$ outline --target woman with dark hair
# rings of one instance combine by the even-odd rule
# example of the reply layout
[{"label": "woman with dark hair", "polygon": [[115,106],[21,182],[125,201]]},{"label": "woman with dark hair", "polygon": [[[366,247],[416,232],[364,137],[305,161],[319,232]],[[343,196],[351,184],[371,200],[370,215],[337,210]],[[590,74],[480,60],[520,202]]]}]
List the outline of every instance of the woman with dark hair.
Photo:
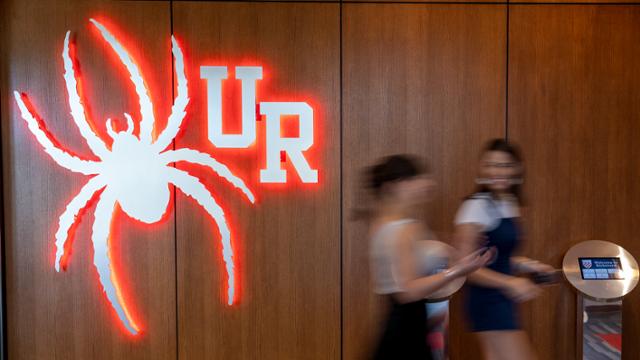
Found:
[{"label": "woman with dark hair", "polygon": [[[471,329],[478,336],[486,359],[492,360],[511,359],[526,360],[535,358],[535,354],[525,333],[521,329],[518,317],[517,303],[530,300],[539,295],[541,289],[528,278],[516,276],[523,273],[551,274],[554,270],[551,266],[523,257],[512,256],[520,241],[519,208],[522,203],[521,185],[523,181],[523,165],[518,149],[513,145],[502,139],[489,141],[481,155],[477,191],[464,201],[456,217],[456,238],[462,253],[471,253],[480,246],[494,246],[497,250],[497,257],[491,264],[468,277],[466,296],[466,310]],[[478,239],[484,239],[480,245]]]},{"label": "woman with dark hair", "polygon": [[491,251],[479,250],[461,259],[448,269],[435,275],[425,276],[420,274],[421,263],[417,249],[418,240],[429,239],[429,231],[422,223],[414,219],[411,215],[415,207],[428,199],[435,184],[427,175],[417,159],[406,155],[394,155],[386,158],[368,170],[367,177],[368,186],[372,192],[375,200],[371,231],[371,243],[370,250],[371,266],[376,292],[387,297],[391,307],[383,334],[376,350],[374,359],[431,359],[431,353],[426,341],[426,327],[427,322],[424,298],[447,284],[452,280],[465,275],[485,265],[492,256]]}]

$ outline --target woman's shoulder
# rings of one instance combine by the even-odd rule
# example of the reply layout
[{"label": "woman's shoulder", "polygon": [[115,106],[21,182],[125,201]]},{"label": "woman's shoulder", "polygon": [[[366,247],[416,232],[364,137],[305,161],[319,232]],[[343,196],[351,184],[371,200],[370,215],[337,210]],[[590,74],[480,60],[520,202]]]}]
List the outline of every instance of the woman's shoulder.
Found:
[{"label": "woman's shoulder", "polygon": [[383,234],[394,233],[404,233],[415,229],[420,226],[419,220],[408,218],[405,219],[389,220],[385,221],[381,221],[373,225],[372,234],[375,238],[376,235],[379,236]]},{"label": "woman's shoulder", "polygon": [[466,209],[467,210],[472,210],[470,209],[476,210],[483,209],[491,204],[491,196],[489,193],[481,192],[476,192],[464,198],[460,206],[460,210]]},{"label": "woman's shoulder", "polygon": [[472,223],[476,223],[484,225],[488,224],[491,220],[490,212],[488,208],[491,200],[490,195],[487,193],[478,192],[480,193],[475,193],[467,197],[462,203],[456,215],[455,222],[457,224]]},{"label": "woman's shoulder", "polygon": [[408,218],[406,219],[398,220],[394,222],[398,232],[402,237],[407,237],[412,238],[416,234],[420,232],[424,225],[417,219]]}]

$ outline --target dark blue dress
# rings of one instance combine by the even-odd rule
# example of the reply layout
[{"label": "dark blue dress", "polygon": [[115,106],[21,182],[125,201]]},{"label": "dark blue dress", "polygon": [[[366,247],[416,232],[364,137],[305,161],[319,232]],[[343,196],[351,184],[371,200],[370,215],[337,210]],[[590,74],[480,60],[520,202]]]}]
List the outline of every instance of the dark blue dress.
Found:
[{"label": "dark blue dress", "polygon": [[[472,285],[468,285],[466,291],[466,309],[472,331],[476,332],[485,331],[508,330],[520,330],[517,305],[498,289]],[[489,245],[497,248],[497,258],[493,263],[487,266],[491,270],[512,276],[510,257],[519,243],[520,231],[516,218],[503,218],[499,212],[496,204],[489,198],[482,198],[487,204],[487,211],[491,211],[493,216],[500,218],[499,225],[494,229],[485,233]]]}]

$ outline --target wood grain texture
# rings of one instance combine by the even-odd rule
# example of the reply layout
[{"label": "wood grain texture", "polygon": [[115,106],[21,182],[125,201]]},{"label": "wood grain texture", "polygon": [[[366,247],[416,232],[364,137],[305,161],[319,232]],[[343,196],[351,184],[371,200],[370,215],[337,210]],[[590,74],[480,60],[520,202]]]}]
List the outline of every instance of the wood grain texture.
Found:
[{"label": "wood grain texture", "polygon": [[[88,178],[60,168],[42,150],[27,129],[10,94],[13,88],[27,93],[50,130],[65,147],[82,156],[92,156],[69,115],[62,74],[61,52],[65,31],[72,30],[90,109],[99,132],[106,138],[104,119],[114,117],[121,126],[125,110],[138,118],[138,104],[124,70],[87,21],[92,16],[107,20],[140,62],[155,103],[159,127],[165,123],[171,104],[170,4],[166,2],[2,1],[0,86],[6,266],[9,359],[174,359],[337,359],[360,359],[368,354],[380,328],[380,303],[369,286],[367,221],[352,221],[352,211],[369,203],[359,183],[361,170],[385,154],[408,152],[425,156],[440,187],[436,198],[419,213],[446,242],[452,230],[452,219],[462,197],[472,191],[478,151],[486,139],[505,135],[506,70],[509,59],[509,138],[522,146],[527,169],[524,254],[559,266],[568,247],[587,239],[615,241],[640,258],[640,244],[637,240],[640,192],[637,188],[640,123],[640,41],[640,9],[633,6],[597,6],[511,5],[508,55],[505,5],[390,4],[343,4],[343,35],[340,39],[340,5],[327,3],[173,2],[174,32],[186,54],[191,100],[183,134],[174,145],[207,151],[245,179],[259,199],[255,206],[208,170],[180,163],[178,167],[199,177],[225,209],[233,230],[241,292],[240,303],[228,308],[224,296],[225,277],[217,228],[194,201],[178,191],[168,219],[149,228],[119,214],[114,252],[133,309],[145,332],[137,341],[126,337],[100,289],[92,260],[90,237],[94,206],[87,208],[75,233],[72,258],[67,272],[56,273],[53,267],[53,237],[61,211]],[[320,170],[320,186],[301,185],[294,174],[286,187],[260,185],[257,174],[264,162],[264,123],[258,122],[258,143],[245,151],[216,149],[206,139],[206,86],[199,73],[199,65],[228,65],[230,77],[225,86],[225,130],[238,130],[240,88],[232,79],[236,65],[263,65],[265,78],[258,84],[258,101],[311,101],[315,108],[317,137],[309,158]],[[541,359],[570,359],[576,356],[576,294],[563,284],[523,307],[523,320]],[[636,290],[624,302],[624,359],[635,359],[640,351],[640,291]],[[452,360],[475,358],[479,353],[473,337],[465,331],[459,297],[453,299],[451,334]],[[340,265],[343,269],[343,305],[340,309]],[[340,75],[340,40],[344,67]],[[340,95],[344,96],[340,122]]]},{"label": "wood grain texture", "polygon": [[549,4],[555,4],[559,5],[564,4],[579,5],[590,4],[588,5],[595,4],[624,5],[633,4],[639,4],[638,0],[547,0],[508,0],[508,2],[517,4],[518,3],[538,4],[542,5]]},{"label": "wood grain texture", "polygon": [[[640,68],[636,63],[640,55],[640,9],[629,6],[588,6],[572,7],[540,6],[535,7],[517,6],[511,9],[509,59],[509,138],[522,145],[528,173],[526,189],[531,205],[526,213],[527,253],[560,268],[565,250],[579,242],[592,239],[607,240],[623,246],[637,258],[640,254],[638,217],[640,213],[640,190],[636,183],[640,169],[637,162],[640,152],[637,140],[640,135]],[[565,286],[553,290],[526,308],[527,327],[541,358],[574,358],[576,352],[575,323],[575,294]],[[640,350],[637,340],[640,336],[640,293],[637,289],[624,299],[623,328],[623,359],[636,359]]]},{"label": "wood grain texture", "polygon": [[94,206],[87,207],[73,238],[73,254],[66,272],[56,273],[54,269],[54,236],[60,215],[88,178],[63,169],[47,156],[28,130],[11,95],[13,89],[27,93],[50,131],[64,147],[83,157],[93,157],[70,116],[66,98],[61,54],[66,30],[72,31],[87,101],[96,126],[103,138],[107,138],[104,124],[107,117],[113,117],[122,126],[125,111],[139,119],[137,99],[131,95],[132,86],[122,66],[89,23],[89,17],[108,19],[113,31],[125,39],[131,53],[140,62],[156,106],[156,116],[161,119],[167,116],[171,99],[170,19],[168,2],[114,2],[42,1],[35,2],[7,1],[2,15],[7,31],[3,33],[2,102],[2,136],[5,230],[8,346],[10,359],[174,359],[176,355],[175,312],[174,231],[173,216],[161,224],[145,227],[118,212],[114,233],[112,254],[132,310],[145,333],[136,340],[125,334],[101,289],[93,262],[93,249],[90,240]]},{"label": "wood grain texture", "polygon": [[432,4],[439,7],[453,4],[454,5],[474,5],[478,3],[496,4],[500,3],[505,4],[509,1],[505,0],[481,0],[477,1],[463,0],[379,0],[381,1],[373,0],[345,0],[342,4],[359,4],[357,3],[366,4],[394,4],[398,5],[415,3],[416,4]]},{"label": "wood grain texture", "polygon": [[[290,3],[288,2],[295,3],[312,3],[316,2],[325,3],[340,3],[340,0],[258,0],[260,1],[252,0],[237,0],[234,2],[238,2],[251,3],[256,2],[279,3]],[[172,0],[174,4],[194,2],[194,0]],[[208,0],[206,1],[213,2],[219,1],[222,2],[226,0]]]},{"label": "wood grain texture", "polygon": [[[367,198],[360,186],[361,171],[381,156],[397,153],[413,153],[427,158],[439,188],[434,201],[424,208],[421,214],[444,241],[448,241],[452,230],[453,216],[463,197],[471,192],[476,172],[478,151],[486,139],[504,135],[505,114],[506,8],[502,6],[483,6],[379,5],[347,4],[343,11],[343,112],[344,212],[343,249],[344,253],[343,352],[345,359],[360,359],[368,354],[380,328],[380,304],[369,285],[367,224],[363,221],[351,221],[350,211],[366,204]],[[456,299],[452,327],[452,359],[463,359],[472,352],[472,338],[465,333]]]},{"label": "wood grain texture", "polygon": [[[239,304],[228,307],[224,298],[225,273],[222,266],[217,229],[192,200],[179,193],[177,197],[178,294],[179,316],[179,354],[182,359],[333,359],[340,357],[340,187],[339,41],[339,4],[207,3],[181,3],[174,3],[174,34],[186,44],[187,68],[192,98],[185,133],[175,146],[196,148],[208,152],[245,180],[259,200],[253,206],[226,183],[202,168],[179,164],[181,168],[202,179],[224,208],[234,231],[241,295]],[[257,85],[257,101],[312,101],[316,125],[315,147],[308,154],[311,162],[320,169],[320,185],[301,185],[295,173],[289,173],[290,183],[285,186],[270,186],[259,183],[259,169],[264,165],[264,121],[257,121],[257,144],[247,149],[218,149],[209,144],[207,139],[206,84],[200,77],[200,65],[229,66],[229,77],[224,86],[224,128],[230,132],[239,130],[240,88],[233,76],[237,65],[264,66],[264,75]]]}]

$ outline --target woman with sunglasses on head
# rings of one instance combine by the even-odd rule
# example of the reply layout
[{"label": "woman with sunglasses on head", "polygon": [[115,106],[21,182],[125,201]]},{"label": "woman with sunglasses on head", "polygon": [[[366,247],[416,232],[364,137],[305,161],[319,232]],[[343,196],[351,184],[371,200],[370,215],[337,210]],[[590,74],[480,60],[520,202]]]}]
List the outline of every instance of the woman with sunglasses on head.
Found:
[{"label": "woman with sunglasses on head", "polygon": [[494,246],[497,250],[497,256],[488,266],[468,276],[466,295],[466,311],[472,331],[477,334],[486,360],[524,360],[535,359],[535,354],[525,332],[521,329],[518,317],[518,303],[533,299],[540,294],[541,288],[526,277],[516,276],[525,273],[535,273],[541,276],[553,274],[554,269],[550,266],[524,257],[516,257],[512,254],[519,244],[521,236],[519,221],[519,208],[521,204],[521,190],[523,167],[518,148],[502,139],[495,139],[488,143],[481,155],[477,191],[464,201],[456,217],[456,237],[461,253],[470,253],[481,246]]},{"label": "woman with sunglasses on head", "polygon": [[492,250],[481,249],[459,260],[446,270],[434,275],[422,274],[420,270],[426,267],[420,256],[419,240],[434,240],[426,226],[412,216],[415,209],[429,199],[435,183],[428,175],[417,159],[407,155],[395,155],[383,159],[377,164],[369,169],[366,175],[368,186],[372,193],[375,203],[371,226],[371,238],[370,249],[371,269],[377,293],[385,296],[389,301],[390,309],[383,333],[377,347],[374,359],[431,359],[431,353],[427,341],[427,321],[424,299],[453,280],[465,275],[487,264],[492,255]]}]

